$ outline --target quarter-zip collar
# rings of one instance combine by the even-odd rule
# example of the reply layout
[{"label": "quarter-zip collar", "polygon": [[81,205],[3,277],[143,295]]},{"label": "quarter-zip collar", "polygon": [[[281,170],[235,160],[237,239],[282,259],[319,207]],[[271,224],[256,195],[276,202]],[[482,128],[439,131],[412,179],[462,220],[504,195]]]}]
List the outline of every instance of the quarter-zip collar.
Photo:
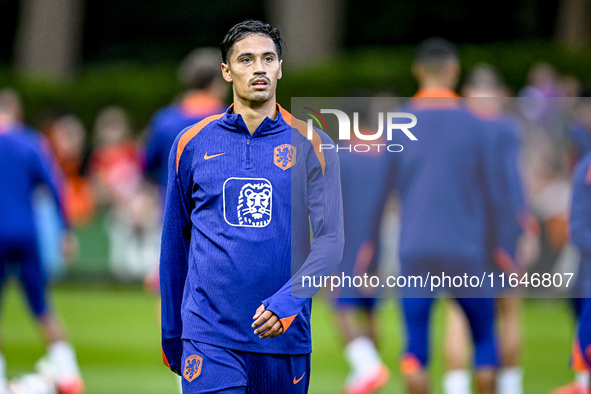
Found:
[{"label": "quarter-zip collar", "polygon": [[[267,117],[261,123],[252,135],[253,137],[278,133],[285,130],[286,126],[290,126],[285,120],[281,112],[284,111],[280,105],[276,104],[277,110],[277,115],[275,119]],[[233,113],[233,103],[226,111],[221,120],[232,129],[251,135],[241,115]]]}]

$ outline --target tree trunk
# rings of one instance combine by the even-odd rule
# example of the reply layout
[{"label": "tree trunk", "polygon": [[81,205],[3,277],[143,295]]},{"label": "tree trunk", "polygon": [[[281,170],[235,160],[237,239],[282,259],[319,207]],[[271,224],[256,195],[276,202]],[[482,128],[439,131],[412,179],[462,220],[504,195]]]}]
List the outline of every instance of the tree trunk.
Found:
[{"label": "tree trunk", "polygon": [[561,0],[559,4],[555,35],[556,41],[568,47],[577,48],[587,46],[591,43],[591,31],[590,27],[591,15],[591,5],[589,0]]},{"label": "tree trunk", "polygon": [[285,58],[294,63],[304,63],[317,62],[336,54],[340,50],[342,39],[342,23],[344,16],[344,5],[342,0],[302,0],[298,1],[288,0],[267,0],[267,13],[270,23],[279,29],[287,47]]},{"label": "tree trunk", "polygon": [[28,75],[63,79],[71,75],[77,66],[81,52],[81,39],[83,12],[83,0],[21,0],[21,6],[15,46],[15,61],[18,72]]}]

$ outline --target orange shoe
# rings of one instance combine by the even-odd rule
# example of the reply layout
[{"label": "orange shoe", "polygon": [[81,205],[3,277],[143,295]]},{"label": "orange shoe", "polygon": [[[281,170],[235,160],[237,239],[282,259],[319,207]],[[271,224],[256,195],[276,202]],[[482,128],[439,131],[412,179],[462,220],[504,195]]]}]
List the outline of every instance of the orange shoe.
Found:
[{"label": "orange shoe", "polygon": [[389,371],[385,365],[380,365],[380,366],[369,371],[352,382],[346,387],[344,392],[347,394],[369,394],[374,393],[386,386],[390,379],[390,375]]}]

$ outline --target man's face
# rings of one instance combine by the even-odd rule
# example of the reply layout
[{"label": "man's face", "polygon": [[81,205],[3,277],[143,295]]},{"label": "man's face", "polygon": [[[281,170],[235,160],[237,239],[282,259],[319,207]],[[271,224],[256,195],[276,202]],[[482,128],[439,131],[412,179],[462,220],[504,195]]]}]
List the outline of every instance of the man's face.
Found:
[{"label": "man's face", "polygon": [[282,74],[281,66],[282,62],[278,57],[275,45],[272,39],[267,36],[255,34],[246,37],[234,44],[228,57],[228,64],[222,63],[222,71],[224,79],[229,82],[233,83],[233,87],[235,99],[257,103],[263,103],[274,97],[276,89],[277,80],[281,78]]}]

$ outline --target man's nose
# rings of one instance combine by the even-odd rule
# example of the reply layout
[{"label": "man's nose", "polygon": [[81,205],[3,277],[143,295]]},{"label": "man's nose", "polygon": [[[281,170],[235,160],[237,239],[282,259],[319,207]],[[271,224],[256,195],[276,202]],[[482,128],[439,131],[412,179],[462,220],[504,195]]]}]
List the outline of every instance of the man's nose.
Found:
[{"label": "man's nose", "polygon": [[254,73],[259,74],[266,74],[266,69],[262,58],[257,58],[255,61],[255,69]]}]

